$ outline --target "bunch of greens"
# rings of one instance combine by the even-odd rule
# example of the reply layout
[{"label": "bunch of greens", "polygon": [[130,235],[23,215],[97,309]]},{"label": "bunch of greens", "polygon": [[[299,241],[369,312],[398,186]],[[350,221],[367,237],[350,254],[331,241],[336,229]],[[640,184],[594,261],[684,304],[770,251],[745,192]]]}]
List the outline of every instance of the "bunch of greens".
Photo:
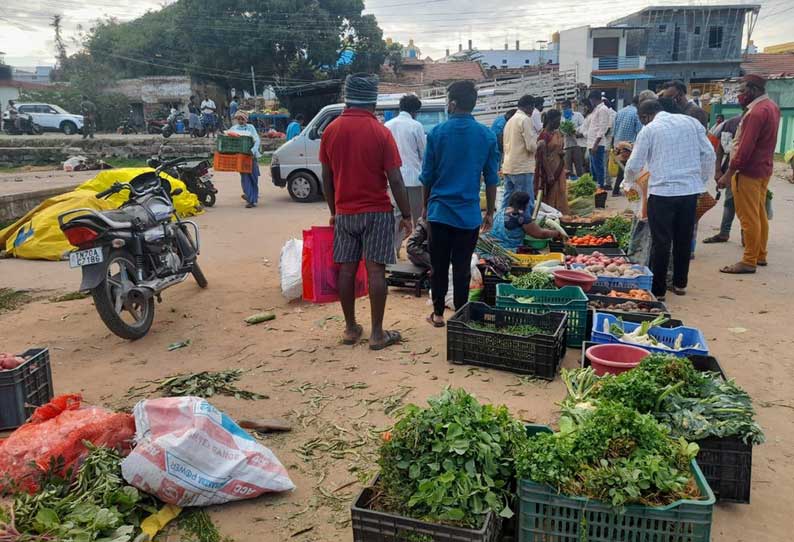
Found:
[{"label": "bunch of greens", "polygon": [[471,322],[467,325],[474,329],[482,330],[492,332],[498,332],[504,334],[524,337],[528,337],[534,335],[548,333],[543,329],[529,324],[523,325],[512,325],[500,327],[496,327],[494,324],[490,324],[477,322]]},{"label": "bunch of greens", "polygon": [[157,384],[156,391],[160,391],[166,396],[193,396],[205,398],[209,398],[216,394],[220,394],[235,397],[236,399],[255,400],[268,399],[266,395],[240,389],[234,384],[242,378],[243,371],[239,369],[231,369],[217,372],[205,371],[194,373],[180,374],[153,382]]},{"label": "bunch of greens", "polygon": [[[72,480],[53,475],[60,470],[55,463],[41,482],[39,491],[33,495],[23,492],[16,494],[6,519],[5,533],[17,532],[17,540],[57,540],[63,542],[128,542],[144,517],[156,511],[156,503],[152,498],[143,496],[133,487],[125,484],[121,475],[121,456],[115,451],[107,448],[95,447],[86,441],[89,453],[79,468],[76,477]],[[0,529],[0,539],[4,540],[3,533]]]},{"label": "bunch of greens", "polygon": [[697,455],[698,446],[681,439],[675,440],[670,437],[668,431],[652,417],[620,404],[603,401],[596,408],[581,409],[586,413],[575,419],[565,415],[560,419],[560,432],[552,434],[540,434],[529,440],[516,459],[517,474],[521,478],[544,484],[549,484],[563,494],[586,497],[609,503],[619,509],[628,504],[635,503],[651,506],[666,505],[681,499],[697,498],[699,494],[690,471],[690,461]]},{"label": "bunch of greens", "polygon": [[539,271],[533,271],[517,276],[511,276],[510,281],[515,288],[534,290],[539,289],[555,289],[553,275]]},{"label": "bunch of greens", "polygon": [[515,476],[514,456],[527,440],[523,425],[512,417],[504,406],[482,405],[463,389],[446,389],[440,396],[430,399],[428,409],[409,404],[405,408],[402,417],[395,425],[388,440],[381,445],[379,462],[381,469],[379,486],[383,509],[422,520],[447,523],[469,527],[480,527],[489,510],[508,518],[513,515],[510,505],[512,499],[511,482]]},{"label": "bunch of greens", "polygon": [[759,444],[764,441],[763,431],[754,419],[754,411],[750,396],[733,381],[725,381],[718,373],[697,372],[689,359],[666,354],[651,354],[638,367],[616,376],[608,375],[601,378],[596,377],[590,368],[571,371],[562,370],[562,378],[568,390],[568,397],[562,406],[574,416],[578,410],[577,405],[594,400],[618,402],[642,413],[652,414],[661,422],[670,427],[672,435],[692,440],[700,440],[709,436],[718,437],[736,436],[748,443]]},{"label": "bunch of greens", "polygon": [[571,136],[576,133],[576,127],[573,121],[569,120],[561,120],[559,129],[562,134]]},{"label": "bunch of greens", "polygon": [[595,195],[597,189],[597,185],[590,174],[585,174],[569,185],[568,190],[569,199],[573,199],[583,197],[590,197]]},{"label": "bunch of greens", "polygon": [[618,242],[621,249],[625,250],[628,249],[631,235],[631,221],[621,216],[614,216],[605,220],[603,224],[597,227],[595,231],[595,235],[602,236],[613,235]]}]

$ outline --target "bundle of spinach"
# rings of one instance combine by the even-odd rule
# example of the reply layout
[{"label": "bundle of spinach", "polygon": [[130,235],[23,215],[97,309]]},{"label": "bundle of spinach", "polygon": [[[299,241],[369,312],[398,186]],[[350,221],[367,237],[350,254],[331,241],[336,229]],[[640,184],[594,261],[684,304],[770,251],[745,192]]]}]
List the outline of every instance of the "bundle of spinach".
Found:
[{"label": "bundle of spinach", "polygon": [[[78,470],[74,480],[60,477],[52,473],[61,471],[55,463],[42,479],[39,492],[32,494],[21,492],[14,495],[12,507],[5,518],[5,534],[16,533],[16,537],[9,540],[57,540],[63,542],[127,542],[131,540],[142,519],[157,510],[156,502],[153,498],[140,494],[137,489],[125,483],[121,475],[121,456],[114,450],[94,446],[86,442],[89,452]],[[0,529],[0,539],[4,539]]]},{"label": "bundle of spinach", "polygon": [[628,249],[631,235],[631,221],[621,216],[614,216],[604,220],[606,221],[595,229],[595,235],[600,236],[613,235],[618,242],[620,248],[624,250]]},{"label": "bundle of spinach", "polygon": [[513,286],[517,288],[530,290],[541,289],[555,289],[553,275],[539,271],[533,271],[517,276],[511,276],[510,279]]},{"label": "bundle of spinach", "polygon": [[539,334],[549,333],[543,329],[530,324],[520,325],[521,324],[498,327],[494,324],[475,322],[471,322],[467,324],[471,328],[484,331],[497,332],[503,334],[523,337],[527,337]]},{"label": "bundle of spinach", "polygon": [[699,494],[690,470],[690,461],[697,455],[698,446],[683,439],[673,440],[667,430],[652,417],[614,402],[602,401],[594,408],[582,409],[582,415],[577,419],[564,415],[560,421],[560,432],[552,434],[540,434],[529,440],[516,459],[517,474],[521,478],[550,485],[565,495],[586,497],[609,503],[619,510],[631,503],[653,506],[666,505],[681,499],[697,498]]},{"label": "bundle of spinach", "polygon": [[409,404],[391,432],[391,437],[381,445],[379,463],[381,468],[380,485],[382,509],[418,519],[477,528],[481,526],[487,513],[493,511],[504,517],[511,517],[513,513],[510,507],[512,498],[511,483],[515,476],[514,458],[517,450],[525,444],[527,437],[522,424],[513,418],[504,406],[483,405],[463,389],[447,389],[439,396],[428,400],[428,409]]},{"label": "bundle of spinach", "polygon": [[594,196],[597,189],[597,185],[590,174],[584,174],[568,186],[568,195],[569,199]]},{"label": "bundle of spinach", "polygon": [[570,408],[584,401],[598,400],[615,401],[644,413],[651,413],[661,422],[669,426],[673,435],[695,441],[712,436],[716,437],[737,436],[747,443],[760,444],[764,441],[763,431],[754,419],[754,412],[751,397],[732,380],[726,381],[717,373],[697,372],[689,359],[658,353],[649,356],[636,368],[616,376],[608,375],[601,378],[595,377],[591,369],[563,370],[562,376],[568,390],[568,397],[563,405]]}]

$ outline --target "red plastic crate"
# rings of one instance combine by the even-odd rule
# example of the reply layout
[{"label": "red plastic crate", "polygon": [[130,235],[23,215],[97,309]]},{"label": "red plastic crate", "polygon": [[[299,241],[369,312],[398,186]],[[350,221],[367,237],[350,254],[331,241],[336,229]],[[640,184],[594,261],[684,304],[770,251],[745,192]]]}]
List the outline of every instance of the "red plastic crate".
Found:
[{"label": "red plastic crate", "polygon": [[216,152],[214,156],[213,170],[218,171],[223,171],[245,173],[251,173],[253,169],[253,155],[247,154],[224,154]]}]

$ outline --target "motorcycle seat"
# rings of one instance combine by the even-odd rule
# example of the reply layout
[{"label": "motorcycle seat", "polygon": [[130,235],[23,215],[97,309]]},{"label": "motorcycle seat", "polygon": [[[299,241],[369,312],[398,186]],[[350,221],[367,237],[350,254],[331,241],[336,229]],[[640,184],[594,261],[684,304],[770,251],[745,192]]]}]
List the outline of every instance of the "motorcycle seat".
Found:
[{"label": "motorcycle seat", "polygon": [[134,224],[140,223],[145,227],[155,226],[157,223],[153,216],[142,207],[137,205],[131,205],[120,209],[105,211],[101,213],[111,220],[118,222],[130,222]]}]

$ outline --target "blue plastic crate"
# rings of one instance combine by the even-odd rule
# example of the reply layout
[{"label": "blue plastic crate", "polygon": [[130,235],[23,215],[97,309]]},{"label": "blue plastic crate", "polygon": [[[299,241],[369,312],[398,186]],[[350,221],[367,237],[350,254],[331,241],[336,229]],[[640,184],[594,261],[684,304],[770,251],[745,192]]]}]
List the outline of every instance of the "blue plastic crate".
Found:
[{"label": "blue plastic crate", "polygon": [[[674,328],[653,327],[649,332],[650,336],[672,348],[679,334],[683,334],[683,346],[700,344],[700,348],[684,348],[679,351],[674,351],[642,345],[643,348],[653,352],[659,352],[684,357],[692,355],[707,356],[709,352],[705,337],[699,329],[682,326]],[[618,322],[618,318],[612,315],[596,312],[593,319],[592,342],[600,344],[622,343],[619,339],[610,333],[605,333],[603,329],[606,321],[608,326]],[[623,321],[623,328],[626,333],[633,331],[641,325]]]},{"label": "blue plastic crate", "polygon": [[[608,288],[633,289],[652,290],[653,273],[648,267],[640,265],[633,265],[632,268],[640,271],[644,274],[635,278],[619,277],[597,276],[597,280],[594,285]],[[571,269],[583,269],[586,267],[581,264],[572,264]]]}]

